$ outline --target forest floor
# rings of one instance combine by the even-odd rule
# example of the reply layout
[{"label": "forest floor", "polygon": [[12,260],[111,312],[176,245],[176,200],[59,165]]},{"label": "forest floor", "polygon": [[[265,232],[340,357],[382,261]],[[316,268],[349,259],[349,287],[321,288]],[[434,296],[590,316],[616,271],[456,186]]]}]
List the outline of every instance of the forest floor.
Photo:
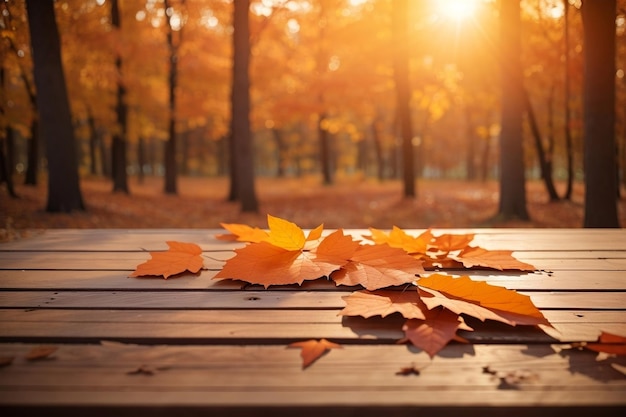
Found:
[{"label": "forest floor", "polygon": [[[37,187],[17,185],[18,200],[11,198],[4,186],[0,186],[0,241],[11,240],[38,230],[53,228],[219,228],[221,223],[245,223],[253,226],[266,227],[266,213],[289,220],[304,228],[312,228],[324,222],[325,228],[390,228],[394,225],[404,228],[453,227],[581,227],[583,219],[583,184],[577,184],[571,201],[550,202],[541,181],[527,182],[527,206],[531,221],[494,221],[499,199],[498,182],[475,182],[448,180],[418,180],[416,199],[402,198],[402,182],[355,178],[339,178],[333,186],[323,186],[318,177],[302,178],[258,178],[256,185],[260,214],[242,213],[238,204],[226,201],[229,183],[226,178],[179,178],[178,195],[164,195],[162,178],[148,177],[141,183],[135,178],[129,179],[130,195],[113,193],[110,181],[100,178],[86,178],[81,180],[81,188],[87,211],[68,214],[53,214],[44,212],[47,191],[43,180]],[[621,224],[626,226],[626,200],[619,201]]]}]

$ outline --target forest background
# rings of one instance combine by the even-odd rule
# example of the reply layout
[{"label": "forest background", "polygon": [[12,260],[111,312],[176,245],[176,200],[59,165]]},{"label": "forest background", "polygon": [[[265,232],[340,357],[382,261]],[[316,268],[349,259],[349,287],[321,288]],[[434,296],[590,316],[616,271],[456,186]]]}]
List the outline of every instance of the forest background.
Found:
[{"label": "forest background", "polygon": [[[4,236],[16,229],[55,227],[218,227],[220,221],[242,221],[263,227],[266,212],[296,221],[305,228],[325,222],[331,227],[423,227],[514,226],[581,227],[589,197],[585,192],[585,109],[585,51],[595,35],[584,27],[582,2],[570,0],[502,0],[513,13],[505,12],[500,2],[485,0],[232,0],[60,0],[53,2],[53,21],[60,37],[60,51],[71,124],[72,151],[86,204],[55,210],[48,195],[47,211],[71,211],[71,215],[44,213],[50,147],[40,129],[41,103],[37,81],[26,1],[2,1],[1,120],[3,169],[0,212]],[[610,81],[613,95],[612,153],[603,159],[615,168],[614,204],[617,209],[616,223],[624,224],[624,209],[619,193],[626,179],[626,82],[625,1],[615,1],[611,24],[613,65]],[[523,174],[522,210],[502,217],[503,170],[503,102],[520,103],[519,145]],[[502,64],[519,66],[521,88],[507,96]],[[252,204],[233,185],[250,169]],[[504,38],[517,29],[519,53],[507,56]],[[244,106],[246,123],[236,123],[235,114]],[[245,87],[244,102],[237,102],[236,85]],[[242,82],[237,73],[238,61],[248,79]],[[236,141],[249,135],[249,144]],[[408,117],[401,114],[405,103]]]}]

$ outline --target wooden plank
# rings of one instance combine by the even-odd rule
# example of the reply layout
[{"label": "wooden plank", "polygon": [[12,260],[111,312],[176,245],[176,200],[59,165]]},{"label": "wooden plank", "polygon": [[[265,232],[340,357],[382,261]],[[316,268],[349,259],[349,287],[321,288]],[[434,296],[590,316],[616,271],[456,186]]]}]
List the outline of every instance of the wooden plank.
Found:
[{"label": "wooden plank", "polygon": [[[0,403],[25,406],[82,405],[171,406],[175,404],[191,406],[327,406],[331,404],[369,409],[379,406],[442,406],[473,407],[532,407],[533,413],[541,406],[598,406],[593,415],[603,413],[601,406],[626,406],[626,380],[607,363],[598,363],[590,352],[573,351],[559,355],[546,346],[510,345],[504,346],[472,345],[470,351],[465,345],[451,345],[431,361],[424,353],[415,354],[403,346],[348,346],[331,352],[305,371],[301,369],[298,350],[277,346],[200,346],[159,346],[153,347],[110,344],[105,346],[61,345],[52,360],[28,362],[21,358],[33,345],[0,345],[1,355],[17,355],[16,361],[0,373]],[[502,389],[501,378],[484,372],[485,367],[502,375],[526,375],[525,379],[512,384],[512,389]],[[422,369],[419,376],[398,376],[397,372],[408,365]],[[152,375],[131,375],[141,365],[154,370]],[[384,409],[375,409],[380,415],[385,415]]]},{"label": "wooden plank", "polygon": [[[115,309],[134,308],[167,309],[269,309],[280,308],[289,309],[344,308],[345,302],[341,299],[347,293],[339,291],[284,291],[277,291],[113,291],[0,291],[0,307],[7,308],[94,308]],[[626,292],[526,292],[520,291],[521,294],[529,295],[537,307],[543,309],[580,309],[621,310],[626,308]]]},{"label": "wooden plank", "polygon": [[[136,323],[266,323],[316,323],[341,324],[344,319],[339,313],[339,309],[307,310],[291,310],[287,313],[280,309],[257,310],[251,315],[249,310],[145,310],[138,309],[122,310],[86,310],[42,309],[38,310],[0,309],[0,323],[13,322],[41,322],[45,321],[56,322],[87,323],[95,324],[104,322],[121,323],[131,322]],[[552,324],[575,324],[602,325],[606,323],[626,323],[626,310],[608,311],[566,310],[546,310],[542,313]]]},{"label": "wooden plank", "polygon": [[[398,315],[385,318],[337,317],[337,311],[313,312],[298,312],[292,316],[284,311],[248,313],[247,317],[243,312],[222,312],[222,318],[214,311],[206,314],[183,312],[173,312],[168,318],[167,313],[146,315],[137,312],[123,316],[107,311],[99,311],[100,317],[93,313],[84,315],[82,311],[73,310],[62,314],[45,314],[33,315],[27,312],[20,315],[2,314],[0,318],[11,317],[10,321],[3,321],[0,336],[3,340],[36,340],[44,342],[118,340],[158,343],[186,343],[191,341],[206,343],[239,343],[242,339],[250,343],[285,343],[313,338],[330,338],[344,341],[375,340],[394,343],[403,337],[401,330],[404,319]],[[626,322],[623,313],[612,321],[593,322],[589,318],[569,321],[557,320],[552,323],[555,328],[544,333],[531,327],[512,328],[503,324],[492,322],[482,323],[474,319],[467,319],[474,331],[461,333],[470,341],[480,343],[521,343],[546,343],[552,341],[571,342],[596,341],[601,331],[626,335]]]},{"label": "wooden plank", "polygon": [[[188,274],[166,280],[159,278],[128,278],[130,271],[38,270],[0,270],[0,289],[11,290],[34,289],[48,290],[99,289],[122,290],[204,289],[210,290],[241,289],[246,283],[234,280],[212,280],[217,271],[203,271],[197,275]],[[626,290],[626,279],[623,271],[561,271],[526,273],[479,270],[447,271],[451,275],[467,275],[476,280],[517,290],[600,290],[621,291]],[[342,290],[333,283],[323,279],[303,283],[302,289],[315,290]],[[247,289],[261,290],[261,286],[246,286]],[[274,290],[279,290],[284,287],[270,287]],[[354,288],[343,288],[347,291],[354,290]],[[285,289],[294,289],[286,286]]]},{"label": "wooden plank", "polygon": [[[174,240],[198,243],[205,250],[216,250],[231,249],[242,246],[242,244],[216,240],[214,236],[225,231],[217,229],[50,229],[41,234],[28,238],[0,244],[0,251],[25,250],[84,250],[87,246],[93,250],[125,251],[148,250],[162,250],[167,249],[165,241]],[[449,233],[476,233],[474,244],[490,249],[515,250],[602,250],[606,251],[626,250],[626,232],[622,229],[434,229],[434,234]],[[344,231],[357,237],[370,234],[368,230],[353,229]],[[406,231],[416,236],[423,231],[419,229]]]},{"label": "wooden plank", "polygon": [[[132,271],[140,264],[150,259],[150,254],[145,251],[126,251],[122,252],[108,251],[49,251],[6,251],[0,252],[0,264],[3,270],[107,270]],[[626,270],[626,251],[531,251],[527,252],[515,252],[514,256],[521,261],[529,263],[541,270]],[[220,270],[223,266],[225,261],[235,256],[234,252],[230,250],[204,252],[204,266],[210,270]]]}]

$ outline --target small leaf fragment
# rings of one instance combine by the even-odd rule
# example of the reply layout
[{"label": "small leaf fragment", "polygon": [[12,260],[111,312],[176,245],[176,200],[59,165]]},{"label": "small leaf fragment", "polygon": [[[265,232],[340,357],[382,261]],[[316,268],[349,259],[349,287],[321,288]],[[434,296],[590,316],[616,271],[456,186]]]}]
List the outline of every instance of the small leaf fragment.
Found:
[{"label": "small leaf fragment", "polygon": [[230,234],[221,234],[214,236],[220,240],[225,240],[257,243],[268,239],[268,233],[262,229],[242,224],[235,224],[219,223],[223,228],[230,232]]},{"label": "small leaf fragment", "polygon": [[626,337],[602,331],[599,337],[597,342],[587,343],[583,346],[586,348],[595,352],[602,353],[612,354],[617,355],[626,355]]},{"label": "small leaf fragment", "polygon": [[58,350],[58,347],[52,346],[36,346],[31,349],[25,356],[25,360],[33,361],[47,359],[55,352]]},{"label": "small leaf fragment", "polygon": [[334,349],[342,348],[341,345],[331,342],[323,338],[319,340],[313,339],[305,341],[292,343],[287,347],[292,348],[301,348],[302,369],[305,369],[313,363],[329,350]]}]

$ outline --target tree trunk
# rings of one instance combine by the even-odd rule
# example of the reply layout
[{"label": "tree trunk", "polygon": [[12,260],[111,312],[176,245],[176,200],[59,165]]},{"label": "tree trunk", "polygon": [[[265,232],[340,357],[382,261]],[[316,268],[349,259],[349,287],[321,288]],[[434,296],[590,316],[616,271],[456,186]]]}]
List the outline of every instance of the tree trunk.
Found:
[{"label": "tree trunk", "polygon": [[[115,64],[118,76],[116,111],[118,125],[118,129],[113,136],[111,153],[112,163],[113,191],[129,194],[127,175],[127,154],[126,156],[127,146],[126,136],[127,128],[127,119],[126,90],[122,76],[122,58],[118,55],[115,60]],[[111,0],[111,18],[113,26],[119,31],[121,31],[121,22],[119,5],[118,0]]]},{"label": "tree trunk", "polygon": [[89,140],[90,169],[90,173],[95,176],[98,175],[97,160],[98,135],[93,115],[89,109],[88,111]]},{"label": "tree trunk", "polygon": [[[0,184],[5,183],[7,184],[7,190],[10,196],[17,199],[17,195],[14,188],[13,177],[13,166],[10,162],[11,159],[10,154],[10,146],[7,146],[13,139],[13,130],[10,126],[6,126],[5,130],[6,134],[6,138],[0,138]],[[5,148],[5,141],[7,145]]]},{"label": "tree trunk", "polygon": [[144,168],[147,162],[146,159],[146,149],[145,140],[143,136],[138,137],[137,152],[138,175],[137,175],[139,184],[144,184],[145,175]]},{"label": "tree trunk", "polygon": [[39,126],[39,116],[37,112],[31,121],[30,130],[31,136],[27,146],[27,166],[24,183],[27,185],[35,186],[38,184],[39,164],[40,145]]},{"label": "tree trunk", "polygon": [[505,219],[529,219],[526,206],[526,200],[522,132],[523,113],[524,103],[522,79],[521,54],[521,25],[519,0],[500,1],[500,32],[501,36],[500,55],[502,91],[502,99],[500,149],[500,197],[498,217]]},{"label": "tree trunk", "polygon": [[287,162],[287,155],[288,149],[284,139],[281,130],[273,126],[271,129],[275,142],[277,150],[277,168],[276,175],[279,179],[285,177],[285,169]]},{"label": "tree trunk", "polygon": [[382,136],[380,132],[380,126],[381,122],[375,119],[372,123],[371,128],[373,138],[376,157],[377,175],[378,180],[381,182],[384,178],[385,167],[382,143]]},{"label": "tree trunk", "polygon": [[616,148],[615,141],[615,34],[616,0],[604,0],[602,1],[584,1],[581,9],[584,29],[585,72],[584,93],[584,157],[585,179],[585,204],[584,227],[619,227],[616,192],[617,186]]},{"label": "tree trunk", "polygon": [[27,10],[33,55],[35,85],[37,90],[37,101],[42,132],[45,139],[49,173],[47,211],[52,212],[69,212],[75,210],[85,210],[80,190],[76,146],[61,58],[61,48],[59,35],[55,18],[53,0],[39,1],[27,0]]},{"label": "tree trunk", "polygon": [[570,48],[569,41],[570,37],[569,32],[569,0],[563,0],[564,10],[564,64],[565,68],[564,73],[564,125],[565,143],[567,166],[567,185],[563,199],[571,200],[573,189],[574,172],[573,167],[573,144],[571,128],[571,121],[570,102],[571,98],[570,89]]},{"label": "tree trunk", "polygon": [[465,113],[466,133],[467,150],[466,155],[466,178],[469,182],[475,180],[477,176],[475,159],[476,151],[475,129],[474,122],[472,118],[471,110],[466,103],[464,106]]},{"label": "tree trunk", "polygon": [[323,126],[327,114],[323,113],[319,115],[318,124],[318,132],[319,148],[321,167],[323,178],[323,185],[332,185],[333,181],[331,157],[331,149],[329,133]]},{"label": "tree trunk", "polygon": [[249,6],[249,0],[233,1],[233,80],[231,104],[232,108],[231,115],[231,142],[231,171],[236,179],[236,196],[241,203],[242,212],[258,212],[258,205],[254,185],[254,161],[252,139],[250,124],[250,82],[249,75],[250,53]]},{"label": "tree trunk", "polygon": [[[174,31],[168,16],[166,17],[168,21],[167,26],[167,44],[169,52],[169,58],[170,64],[168,78],[168,91],[169,95],[168,106],[169,113],[168,128],[168,139],[165,145],[164,158],[165,177],[164,190],[165,194],[177,194],[177,161],[176,155],[177,151],[176,122],[176,96],[178,47],[180,44],[180,33],[179,40],[175,45],[174,38]],[[165,0],[164,5],[167,11],[171,6],[169,0]]]},{"label": "tree trunk", "polygon": [[544,148],[543,143],[530,98],[526,89],[523,90],[524,100],[529,123],[534,140],[537,154],[539,161],[541,176],[551,201],[558,201],[559,197],[554,184],[552,173],[552,153],[549,149],[547,153]]},{"label": "tree trunk", "polygon": [[413,135],[411,121],[410,103],[411,91],[409,78],[408,45],[408,0],[396,0],[393,2],[392,21],[393,26],[394,52],[394,76],[396,92],[396,109],[402,142],[402,158],[404,193],[404,197],[412,198],[416,197],[413,143]]}]

